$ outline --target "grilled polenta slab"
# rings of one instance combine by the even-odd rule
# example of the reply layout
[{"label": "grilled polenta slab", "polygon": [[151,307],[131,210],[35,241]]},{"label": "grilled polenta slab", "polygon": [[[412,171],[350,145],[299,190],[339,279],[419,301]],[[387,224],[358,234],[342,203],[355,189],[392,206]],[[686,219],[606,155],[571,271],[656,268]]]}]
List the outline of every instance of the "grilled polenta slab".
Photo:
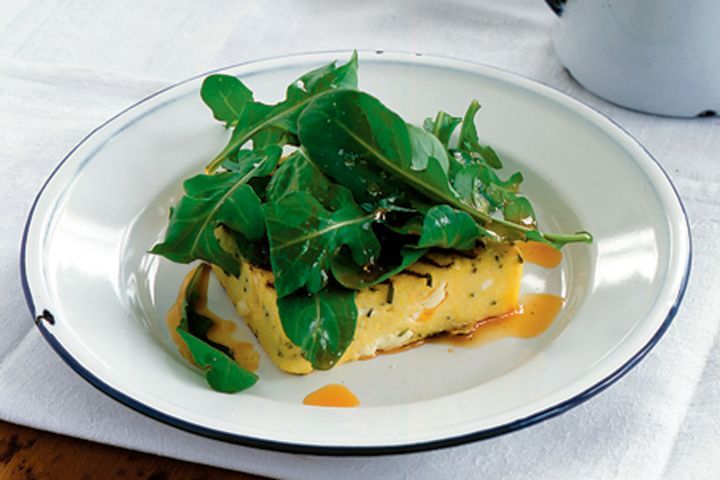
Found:
[{"label": "grilled polenta slab", "polygon": [[[337,364],[374,356],[381,352],[400,348],[444,332],[459,334],[470,332],[478,321],[507,313],[517,308],[523,260],[518,249],[509,243],[488,243],[469,252],[431,252],[404,271],[392,277],[384,283],[358,291],[355,302],[358,312],[357,326],[353,340]],[[214,271],[240,314],[275,365],[286,372],[304,374],[313,371],[313,367],[301,354],[301,350],[288,339],[283,330],[276,303],[277,299],[272,272],[242,261],[240,277],[227,275],[220,267],[213,266]],[[224,232],[218,231],[222,245],[231,250],[235,243]]]}]

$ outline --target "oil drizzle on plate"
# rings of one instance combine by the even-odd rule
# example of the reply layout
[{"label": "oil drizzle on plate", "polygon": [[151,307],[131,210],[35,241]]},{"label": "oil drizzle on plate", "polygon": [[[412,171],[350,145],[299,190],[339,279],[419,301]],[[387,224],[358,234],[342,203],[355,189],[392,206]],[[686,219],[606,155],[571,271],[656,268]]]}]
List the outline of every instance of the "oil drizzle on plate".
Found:
[{"label": "oil drizzle on plate", "polygon": [[357,407],[360,403],[359,399],[346,387],[340,384],[328,384],[312,392],[305,397],[303,401],[305,405],[329,407]]},{"label": "oil drizzle on plate", "polygon": [[184,278],[180,288],[178,296],[175,302],[169,310],[166,317],[166,324],[172,340],[177,347],[181,355],[191,364],[195,364],[191,354],[187,346],[180,335],[176,331],[182,320],[185,304],[186,290],[198,268],[201,267],[196,267],[189,272]]},{"label": "oil drizzle on plate", "polygon": [[526,242],[517,242],[516,245],[519,249],[524,260],[548,269],[557,267],[562,262],[562,252],[544,243],[535,241],[528,241]]},{"label": "oil drizzle on plate", "polygon": [[432,343],[439,343],[462,347],[469,347],[482,345],[498,339],[509,337],[526,338],[532,338],[538,336],[547,330],[554,320],[562,307],[564,301],[562,297],[551,294],[531,294],[526,296],[518,309],[501,316],[488,318],[479,322],[471,333],[464,335],[443,335],[432,339]]},{"label": "oil drizzle on plate", "polygon": [[251,371],[257,371],[259,364],[259,355],[251,343],[237,340],[234,335],[238,326],[233,322],[220,317],[210,310],[207,305],[207,295],[210,272],[210,266],[203,264],[189,271],[184,279],[176,301],[168,312],[166,319],[166,323],[172,339],[182,356],[190,362],[195,363],[185,343],[176,330],[182,320],[183,310],[185,306],[187,288],[196,272],[200,269],[199,297],[193,307],[197,313],[211,320],[212,326],[208,331],[207,336],[209,340],[226,347],[231,351],[233,358],[240,366]]}]

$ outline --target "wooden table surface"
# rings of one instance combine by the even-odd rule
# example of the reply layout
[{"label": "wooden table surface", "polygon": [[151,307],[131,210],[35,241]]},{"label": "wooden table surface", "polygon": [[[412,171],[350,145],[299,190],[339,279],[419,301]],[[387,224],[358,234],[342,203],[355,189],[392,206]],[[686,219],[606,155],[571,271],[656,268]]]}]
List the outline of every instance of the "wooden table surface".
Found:
[{"label": "wooden table surface", "polygon": [[261,477],[209,467],[95,443],[15,425],[0,421],[0,480],[43,480],[48,479],[99,480],[176,480],[230,480],[260,480]]}]

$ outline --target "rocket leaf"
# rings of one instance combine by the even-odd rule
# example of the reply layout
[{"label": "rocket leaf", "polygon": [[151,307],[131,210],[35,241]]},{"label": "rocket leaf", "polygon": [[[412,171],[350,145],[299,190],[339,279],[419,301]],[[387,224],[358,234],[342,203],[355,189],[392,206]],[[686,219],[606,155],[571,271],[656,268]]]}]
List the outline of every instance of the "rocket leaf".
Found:
[{"label": "rocket leaf", "polygon": [[277,300],[279,313],[284,330],[289,339],[300,348],[304,357],[317,369],[326,370],[335,365],[352,341],[355,332],[357,317],[357,308],[355,304],[355,291],[335,286],[328,286],[318,293],[312,294],[300,291]]},{"label": "rocket leaf", "polygon": [[[326,92],[341,88],[357,88],[357,53],[355,52],[349,62],[338,67],[335,62],[304,74],[287,87],[285,100],[273,105],[254,101],[246,103],[237,118],[228,121],[228,112],[221,106],[217,111],[218,105],[215,101],[208,104],[213,111],[216,118],[221,118],[235,127],[227,145],[208,166],[208,171],[213,172],[225,159],[251,140],[256,143],[255,147],[269,145],[268,131],[272,132],[272,136],[278,144],[291,143],[296,133],[297,119],[307,105]],[[219,96],[218,92],[210,91],[210,84],[203,98],[215,98]]]},{"label": "rocket leaf", "polygon": [[231,357],[206,343],[184,330],[177,328],[177,332],[185,342],[197,366],[204,371],[207,382],[213,389],[226,393],[234,393],[247,389],[256,383],[258,379],[257,375],[239,366]]},{"label": "rocket leaf", "polygon": [[466,112],[462,122],[458,143],[458,147],[476,154],[489,166],[497,169],[502,168],[502,162],[494,150],[489,146],[480,144],[474,120],[475,115],[480,108],[480,104],[474,99],[469,106]]},{"label": "rocket leaf", "polygon": [[262,160],[253,162],[247,161],[237,165],[234,170],[213,175],[198,175],[184,182],[185,194],[172,211],[169,224],[164,241],[154,246],[150,253],[160,254],[175,262],[186,263],[200,259],[219,265],[227,272],[235,275],[239,275],[239,265],[237,259],[222,248],[216,237],[215,231],[221,224],[238,232],[250,241],[260,240],[265,232],[264,218],[260,200],[253,189],[248,183],[253,177],[269,175],[277,163],[279,155],[279,150],[271,150]]},{"label": "rocket leaf", "polygon": [[457,126],[462,122],[461,118],[452,116],[443,111],[439,111],[434,120],[431,117],[426,119],[423,124],[424,129],[436,137],[446,149],[448,148],[450,139]]},{"label": "rocket leaf", "polygon": [[213,389],[227,393],[234,393],[248,388],[256,383],[258,379],[257,375],[243,368],[234,361],[228,348],[210,341],[207,337],[208,330],[212,327],[212,321],[197,310],[206,301],[208,278],[210,271],[209,265],[203,264],[196,269],[184,293],[185,300],[183,304],[181,321],[176,330],[188,348],[196,365],[204,371],[208,383]]},{"label": "rocket leaf", "polygon": [[304,287],[311,293],[317,293],[327,284],[330,272],[330,262],[344,244],[351,250],[353,260],[359,267],[374,263],[379,254],[380,245],[372,229],[375,214],[363,212],[353,201],[349,191],[339,186],[335,186],[336,194],[334,201],[336,210],[328,210],[310,194],[303,192],[294,192],[284,196],[280,200],[265,205],[265,211],[270,249],[271,264],[275,277],[275,287],[280,298]]},{"label": "rocket leaf", "polygon": [[438,205],[431,208],[424,217],[422,233],[417,245],[419,248],[438,247],[448,249],[467,250],[473,248],[477,239],[483,236],[494,237],[495,235],[487,231],[478,225],[471,216],[464,212],[456,210],[446,205]]},{"label": "rocket leaf", "polygon": [[[409,187],[431,198],[445,198],[454,196],[447,177],[447,164],[429,155],[438,151],[432,143],[437,141],[430,134],[416,127],[410,131],[403,120],[374,97],[362,92],[351,90],[339,90],[320,97],[311,104],[299,118],[299,133],[301,141],[313,162],[330,178],[348,187],[359,201],[376,201],[381,198],[400,193]],[[413,147],[422,149],[414,155]]]},{"label": "rocket leaf", "polygon": [[299,149],[284,161],[273,175],[267,188],[268,198],[272,201],[276,201],[288,194],[295,192],[307,192],[317,199],[325,206],[329,208],[328,197],[333,185],[325,176],[308,158],[304,149]]},{"label": "rocket leaf", "polygon": [[225,123],[228,127],[242,117],[247,106],[253,99],[253,93],[237,78],[232,76],[221,74],[207,76],[203,82],[200,93],[202,99],[212,111],[214,118]]}]

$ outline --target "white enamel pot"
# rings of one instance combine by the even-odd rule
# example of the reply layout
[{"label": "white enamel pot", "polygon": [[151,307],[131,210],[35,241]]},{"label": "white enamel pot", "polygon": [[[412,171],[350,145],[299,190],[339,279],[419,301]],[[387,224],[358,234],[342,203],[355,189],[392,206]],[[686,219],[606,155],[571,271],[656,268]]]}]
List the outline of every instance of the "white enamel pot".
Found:
[{"label": "white enamel pot", "polygon": [[717,24],[720,19],[720,0],[547,0],[548,4],[559,17],[553,36],[554,47],[561,62],[582,85],[600,97],[627,108],[655,114],[684,117],[705,116],[713,115],[720,111],[720,29]]}]

